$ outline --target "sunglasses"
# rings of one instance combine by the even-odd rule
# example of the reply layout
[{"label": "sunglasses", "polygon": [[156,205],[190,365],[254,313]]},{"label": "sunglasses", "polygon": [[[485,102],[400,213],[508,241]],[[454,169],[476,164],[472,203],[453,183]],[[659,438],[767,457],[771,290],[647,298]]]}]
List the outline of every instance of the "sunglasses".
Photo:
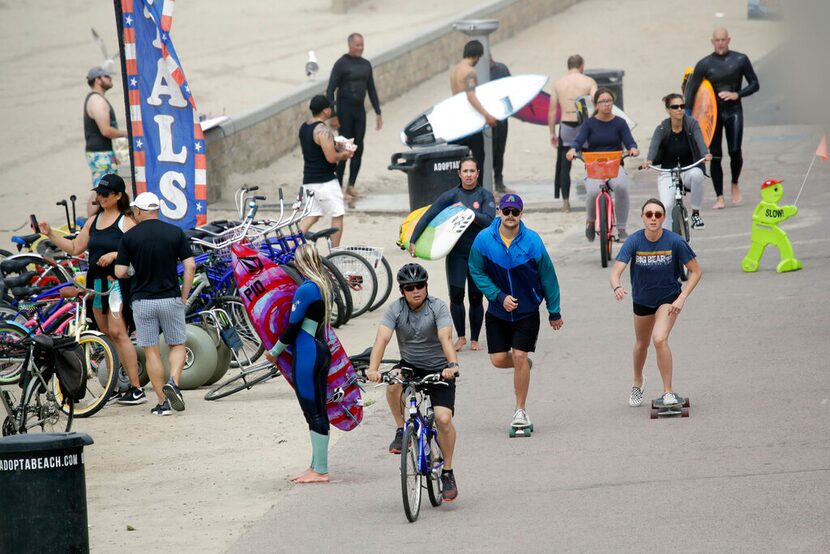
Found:
[{"label": "sunglasses", "polygon": [[514,208],[504,208],[500,210],[503,215],[508,216],[512,216],[517,217],[521,215],[522,211],[518,209]]},{"label": "sunglasses", "polygon": [[669,106],[669,109],[676,110],[684,109],[685,107],[685,103],[681,103],[683,104],[673,104]]},{"label": "sunglasses", "polygon": [[416,283],[418,284],[413,284],[405,285],[402,287],[405,292],[412,292],[416,290],[421,290],[425,288],[426,287],[426,283]]},{"label": "sunglasses", "polygon": [[99,190],[95,192],[97,195],[102,197],[105,198],[109,197],[112,194],[114,194],[114,192],[105,190]]},{"label": "sunglasses", "polygon": [[650,219],[654,218],[659,220],[659,219],[663,218],[664,214],[663,212],[649,211],[647,211],[643,213],[643,214],[645,218]]}]

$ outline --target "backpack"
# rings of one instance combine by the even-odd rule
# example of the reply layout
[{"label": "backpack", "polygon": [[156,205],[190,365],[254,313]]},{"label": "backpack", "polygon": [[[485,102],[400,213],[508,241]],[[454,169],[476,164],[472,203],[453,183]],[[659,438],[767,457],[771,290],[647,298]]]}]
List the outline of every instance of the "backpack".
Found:
[{"label": "backpack", "polygon": [[61,392],[64,398],[71,401],[80,401],[86,396],[87,373],[84,361],[84,350],[72,336],[63,336],[37,335],[33,337],[35,344],[35,361],[42,371],[44,379],[48,381],[51,376],[56,373]]}]

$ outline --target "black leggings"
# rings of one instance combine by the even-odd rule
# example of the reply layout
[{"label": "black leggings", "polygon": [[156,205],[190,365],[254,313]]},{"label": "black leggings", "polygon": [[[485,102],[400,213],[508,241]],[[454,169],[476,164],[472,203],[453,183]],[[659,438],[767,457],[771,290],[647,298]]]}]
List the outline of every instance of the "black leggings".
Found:
[{"label": "black leggings", "polygon": [[[321,340],[313,338],[315,354],[310,356],[307,348],[302,348],[302,354],[294,356],[294,376],[297,395],[298,400],[310,430],[322,435],[329,435],[329,423],[326,408],[326,402],[328,374],[331,362],[331,354],[327,345]],[[313,394],[308,397],[302,395],[297,380],[303,377],[298,373],[312,371],[313,376],[307,376],[313,378]]]},{"label": "black leggings", "polygon": [[446,269],[449,287],[450,311],[458,337],[466,337],[464,296],[466,284],[470,307],[470,341],[478,341],[484,318],[483,295],[477,287],[469,274],[468,265],[468,253],[463,254],[452,251],[446,258]]},{"label": "black leggings", "polygon": [[723,110],[719,112],[710,149],[713,158],[710,163],[712,182],[717,196],[723,196],[723,172],[721,160],[723,154],[722,145],[722,138],[725,131],[728,152],[730,157],[731,183],[738,183],[743,163],[741,147],[742,146],[743,120],[742,107],[738,105]]},{"label": "black leggings", "polygon": [[[337,114],[340,126],[339,133],[346,138],[353,138],[357,149],[352,157],[349,161],[349,172],[348,187],[354,187],[361,165],[366,129],[366,112],[364,107],[340,106]],[[336,172],[338,179],[342,187],[345,172],[346,160],[338,161]]]}]

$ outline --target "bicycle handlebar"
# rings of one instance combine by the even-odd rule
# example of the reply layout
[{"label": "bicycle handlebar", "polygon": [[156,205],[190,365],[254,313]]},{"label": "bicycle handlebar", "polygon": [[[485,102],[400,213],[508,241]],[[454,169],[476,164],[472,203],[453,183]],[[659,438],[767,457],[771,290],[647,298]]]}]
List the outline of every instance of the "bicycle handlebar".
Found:
[{"label": "bicycle handlebar", "polygon": [[[633,157],[634,157],[630,152],[630,151],[625,150],[627,151],[623,151],[621,158],[620,156],[620,161],[623,161],[628,158]],[[575,157],[574,155],[574,159],[577,159],[585,163],[584,157],[582,155],[582,151],[577,151]]]},{"label": "bicycle handlebar", "polygon": [[640,170],[645,169],[651,169],[663,173],[670,173],[679,170],[681,173],[695,167],[706,160],[705,157],[689,165],[682,167],[675,166],[674,168],[666,168],[660,167],[660,168],[650,165],[646,168],[642,166],[639,167]]}]

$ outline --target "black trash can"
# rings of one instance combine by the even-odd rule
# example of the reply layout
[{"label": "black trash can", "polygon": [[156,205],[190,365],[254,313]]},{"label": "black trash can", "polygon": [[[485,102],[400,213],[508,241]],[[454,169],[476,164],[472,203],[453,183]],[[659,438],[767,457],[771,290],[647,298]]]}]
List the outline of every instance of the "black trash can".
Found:
[{"label": "black trash can", "polygon": [[623,84],[624,70],[608,69],[593,69],[591,70],[585,70],[584,74],[594,79],[599,88],[607,88],[611,90],[616,97],[615,104],[619,109],[624,110],[623,99]]},{"label": "black trash can", "polygon": [[410,212],[432,203],[442,193],[459,184],[458,171],[461,158],[470,154],[469,147],[461,145],[441,145],[432,147],[422,148],[394,154],[387,169],[394,170],[401,170],[407,173],[410,207]]},{"label": "black trash can", "polygon": [[87,505],[83,447],[94,442],[86,433],[37,433],[17,435],[0,438],[0,552],[89,552]]}]

